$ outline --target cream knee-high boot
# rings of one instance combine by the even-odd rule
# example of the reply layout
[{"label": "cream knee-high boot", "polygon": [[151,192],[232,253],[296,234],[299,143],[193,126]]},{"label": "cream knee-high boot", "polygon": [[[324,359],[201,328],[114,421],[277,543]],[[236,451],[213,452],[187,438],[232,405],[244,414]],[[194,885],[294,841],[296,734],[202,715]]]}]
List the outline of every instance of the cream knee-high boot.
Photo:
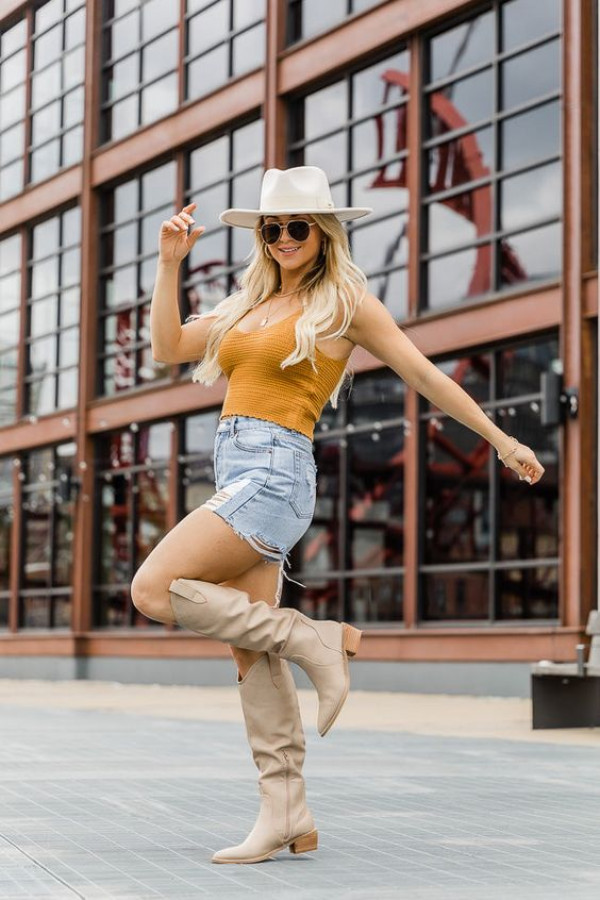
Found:
[{"label": "cream knee-high boot", "polygon": [[295,685],[288,663],[273,654],[266,654],[254,663],[243,679],[238,682],[247,735],[254,761],[259,772],[260,810],[254,826],[245,841],[241,844],[218,851],[212,858],[213,863],[257,863],[288,847],[294,854],[317,849],[317,833],[312,816],[306,805],[302,767],[305,755],[305,742]]},{"label": "cream knee-high boot", "polygon": [[195,580],[180,578],[172,581],[169,587],[171,604],[176,621],[184,627],[202,634],[213,636],[222,641],[244,649],[271,652],[302,667],[316,688],[319,700],[318,729],[322,737],[328,732],[341,710],[349,689],[348,656],[356,655],[362,632],[345,623],[310,619],[295,609],[272,607],[264,601],[251,602],[247,593],[231,587]]}]

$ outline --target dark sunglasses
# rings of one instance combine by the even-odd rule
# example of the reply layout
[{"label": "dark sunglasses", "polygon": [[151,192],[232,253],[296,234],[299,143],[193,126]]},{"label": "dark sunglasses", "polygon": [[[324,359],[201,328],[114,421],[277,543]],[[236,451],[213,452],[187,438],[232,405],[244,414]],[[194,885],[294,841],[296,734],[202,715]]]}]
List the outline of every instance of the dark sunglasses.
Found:
[{"label": "dark sunglasses", "polygon": [[310,232],[310,228],[317,223],[298,219],[288,221],[284,226],[278,223],[266,223],[261,226],[261,233],[264,241],[268,244],[274,244],[281,238],[284,228],[290,237],[293,241],[303,242],[308,239]]}]

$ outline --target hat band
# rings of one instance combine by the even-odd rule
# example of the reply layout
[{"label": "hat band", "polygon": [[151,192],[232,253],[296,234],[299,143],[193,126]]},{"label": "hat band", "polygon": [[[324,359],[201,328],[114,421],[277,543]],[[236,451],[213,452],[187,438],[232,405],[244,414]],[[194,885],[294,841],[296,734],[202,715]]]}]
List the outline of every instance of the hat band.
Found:
[{"label": "hat band", "polygon": [[278,196],[274,206],[270,206],[267,197],[261,204],[261,211],[275,208],[282,211],[297,209],[309,210],[314,208],[326,210],[334,208],[334,204],[332,200],[323,201],[321,198],[304,198],[300,205],[299,201],[297,196],[290,196],[284,197]]}]

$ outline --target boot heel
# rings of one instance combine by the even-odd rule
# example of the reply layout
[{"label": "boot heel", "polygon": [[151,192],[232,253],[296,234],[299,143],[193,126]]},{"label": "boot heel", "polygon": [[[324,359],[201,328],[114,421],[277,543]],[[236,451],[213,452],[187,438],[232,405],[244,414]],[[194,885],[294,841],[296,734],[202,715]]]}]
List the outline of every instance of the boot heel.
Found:
[{"label": "boot heel", "polygon": [[357,653],[360,643],[362,635],[362,632],[358,629],[343,622],[343,648],[349,656],[353,656]]},{"label": "boot heel", "polygon": [[302,853],[304,852],[317,850],[318,840],[318,834],[317,830],[314,830],[298,838],[289,845],[290,852],[296,854]]}]

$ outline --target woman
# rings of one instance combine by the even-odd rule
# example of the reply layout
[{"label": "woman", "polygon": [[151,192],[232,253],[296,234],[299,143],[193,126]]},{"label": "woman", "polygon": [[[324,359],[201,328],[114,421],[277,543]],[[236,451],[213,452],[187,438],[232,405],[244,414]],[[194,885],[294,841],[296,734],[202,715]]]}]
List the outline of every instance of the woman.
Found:
[{"label": "woman", "polygon": [[286,555],[307,529],[314,511],[316,489],[312,442],[314,426],[328,398],[335,404],[352,348],[363,346],[437,406],[490,441],[502,461],[532,486],[545,472],[531,449],[501,431],[466,392],[426,359],[401,330],[378,298],[367,291],[365,275],[352,262],[343,222],[372,212],[366,208],[335,208],[326,174],[314,166],[266,170],[258,210],[228,209],[219,218],[227,224],[254,229],[255,247],[251,262],[241,278],[241,288],[211,311],[181,326],[177,300],[178,266],[205,229],[202,225],[190,231],[194,202],[160,226],[158,274],[150,312],[153,357],[170,364],[200,360],[193,379],[210,385],[224,371],[228,387],[215,440],[216,494],[186,517],[161,540],[137,572],[131,587],[134,605],[149,618],[183,627],[227,642],[236,661],[240,694],[249,742],[259,773],[261,808],[253,830],[242,844],[215,853],[214,863],[254,863],[265,859],[288,846],[294,853],[317,849],[317,831],[306,804],[302,772],[305,744],[294,683],[287,661],[296,661],[307,673],[318,691],[320,735],[326,734],[341,710],[349,689],[347,657],[357,653],[361,632],[345,623],[312,620],[295,610],[278,608]]}]

